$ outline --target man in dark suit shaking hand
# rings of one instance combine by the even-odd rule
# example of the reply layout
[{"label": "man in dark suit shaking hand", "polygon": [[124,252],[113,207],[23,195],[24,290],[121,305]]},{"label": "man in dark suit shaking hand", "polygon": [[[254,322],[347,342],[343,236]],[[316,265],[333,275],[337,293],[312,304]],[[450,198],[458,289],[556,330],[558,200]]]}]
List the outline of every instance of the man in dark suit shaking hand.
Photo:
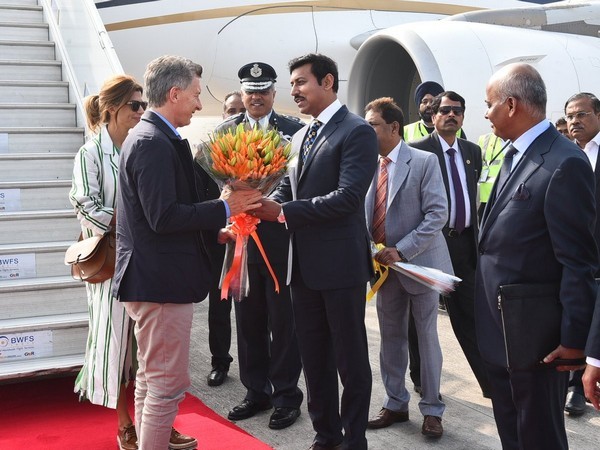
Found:
[{"label": "man in dark suit shaking hand", "polygon": [[[541,76],[532,66],[520,63],[507,65],[492,76],[486,88],[487,119],[491,121],[493,132],[503,139],[511,141],[512,147],[507,153],[483,215],[479,238],[479,259],[476,276],[476,321],[479,344],[492,387],[492,400],[495,419],[504,449],[568,449],[563,415],[569,370],[578,366],[559,362],[556,370],[549,363],[556,359],[582,359],[592,316],[596,292],[594,277],[599,262],[593,232],[595,218],[594,175],[586,155],[572,142],[562,137],[546,118],[546,88]],[[558,300],[562,307],[556,348],[544,358],[545,367],[509,369],[499,299],[500,285],[516,285],[522,289],[535,288],[525,297],[537,302],[535,308],[541,314]],[[535,289],[543,285],[555,286],[554,295],[535,297]],[[525,323],[534,324],[539,317],[525,318]],[[531,339],[521,339],[520,346],[531,345]],[[510,327],[505,330],[509,334],[518,328]]]},{"label": "man in dark suit shaking hand", "polygon": [[[263,200],[263,207],[256,212],[261,219],[282,221],[291,233],[290,263],[288,273],[299,346],[305,374],[308,396],[308,410],[316,433],[311,450],[338,449],[367,449],[366,433],[372,380],[364,321],[366,283],[373,275],[368,236],[364,213],[364,200],[377,166],[378,146],[375,131],[365,120],[352,113],[337,99],[338,75],[336,63],[325,55],[309,54],[293,60],[289,64],[291,76],[291,93],[301,112],[312,116],[313,120],[293,136],[292,151],[298,153],[298,164],[290,168],[287,176],[270,199]],[[340,409],[338,397],[338,372],[344,387]]]}]

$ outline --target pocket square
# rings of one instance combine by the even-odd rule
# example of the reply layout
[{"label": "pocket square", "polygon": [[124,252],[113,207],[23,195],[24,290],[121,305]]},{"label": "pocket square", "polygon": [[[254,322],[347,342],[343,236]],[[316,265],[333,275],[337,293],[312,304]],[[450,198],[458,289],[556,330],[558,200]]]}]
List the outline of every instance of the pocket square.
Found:
[{"label": "pocket square", "polygon": [[512,200],[526,200],[530,198],[530,193],[526,187],[524,183],[521,183],[516,190],[512,197]]}]

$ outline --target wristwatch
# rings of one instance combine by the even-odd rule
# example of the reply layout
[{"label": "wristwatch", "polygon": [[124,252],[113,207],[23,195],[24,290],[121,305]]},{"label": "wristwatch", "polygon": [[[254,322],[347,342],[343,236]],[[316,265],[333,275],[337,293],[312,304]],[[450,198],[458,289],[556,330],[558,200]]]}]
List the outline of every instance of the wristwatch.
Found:
[{"label": "wristwatch", "polygon": [[278,216],[277,217],[277,222],[281,223],[285,223],[285,216],[282,208]]},{"label": "wristwatch", "polygon": [[397,252],[400,258],[401,262],[408,262],[408,261],[404,256],[401,251],[400,251],[396,249]]}]

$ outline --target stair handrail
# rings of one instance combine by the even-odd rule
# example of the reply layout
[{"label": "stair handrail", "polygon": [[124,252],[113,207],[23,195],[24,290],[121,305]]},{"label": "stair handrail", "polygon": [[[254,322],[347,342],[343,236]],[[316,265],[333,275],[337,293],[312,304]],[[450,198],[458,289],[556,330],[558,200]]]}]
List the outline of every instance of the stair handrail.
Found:
[{"label": "stair handrail", "polygon": [[39,0],[39,4],[43,7],[44,20],[49,26],[50,39],[55,43],[56,59],[62,62],[63,80],[69,81],[69,98],[77,105],[77,125],[84,128],[86,123],[83,105],[83,99],[88,95],[99,92],[101,86],[105,79],[114,74],[123,73],[123,69],[115,50],[93,1],[89,0]]}]

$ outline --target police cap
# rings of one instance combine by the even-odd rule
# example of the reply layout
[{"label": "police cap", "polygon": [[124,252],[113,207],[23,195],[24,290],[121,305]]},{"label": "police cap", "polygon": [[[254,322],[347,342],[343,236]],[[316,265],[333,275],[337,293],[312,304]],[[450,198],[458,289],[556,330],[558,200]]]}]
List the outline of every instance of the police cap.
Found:
[{"label": "police cap", "polygon": [[262,91],[270,88],[275,83],[277,75],[273,67],[265,63],[259,62],[252,62],[241,67],[238,72],[238,76],[240,79],[242,89],[247,92]]}]

